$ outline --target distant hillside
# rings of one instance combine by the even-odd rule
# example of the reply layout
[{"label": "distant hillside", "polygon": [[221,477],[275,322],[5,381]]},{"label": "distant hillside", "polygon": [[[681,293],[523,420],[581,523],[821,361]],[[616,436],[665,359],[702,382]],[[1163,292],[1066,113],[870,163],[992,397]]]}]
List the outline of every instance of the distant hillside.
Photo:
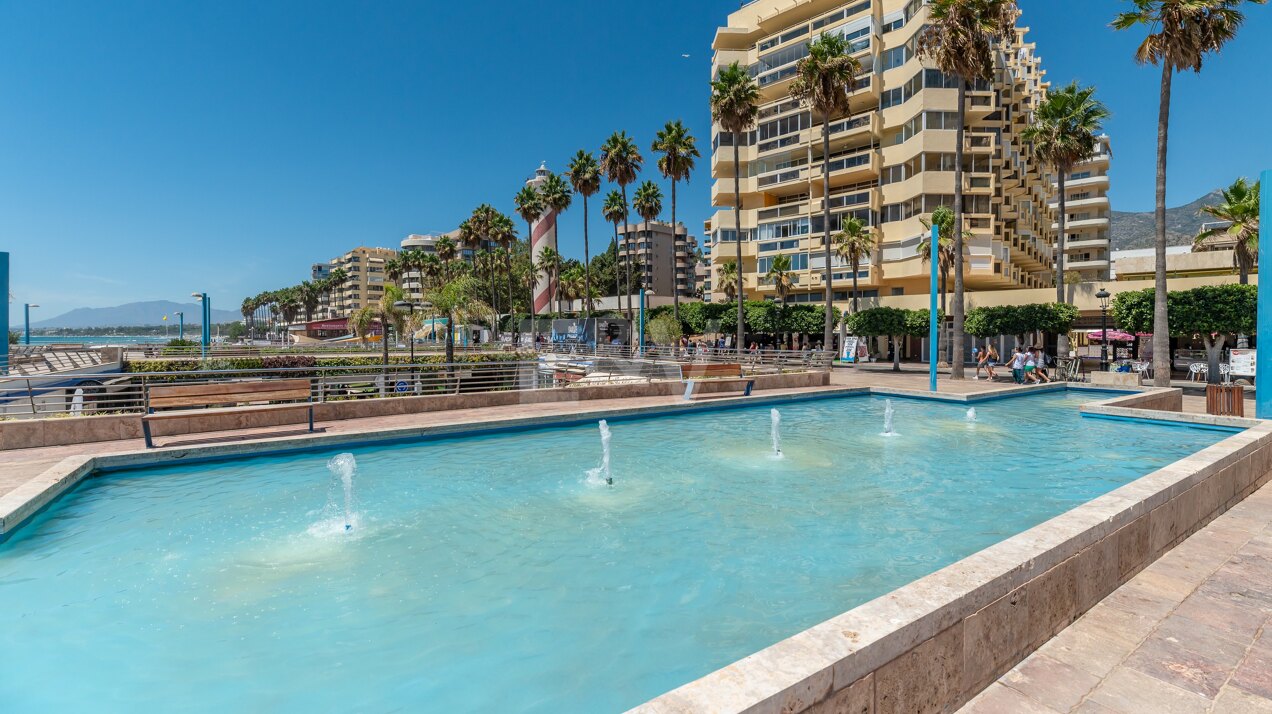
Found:
[{"label": "distant hillside", "polygon": [[[184,312],[186,325],[200,323],[201,309],[198,303],[183,304],[170,301],[147,301],[102,308],[78,308],[52,318],[32,323],[32,328],[68,328],[154,326],[163,324],[162,318],[167,315],[171,324],[177,321],[176,312]],[[238,311],[214,309],[212,311],[212,323],[227,323],[243,319]]]},{"label": "distant hillside", "polygon": [[[1113,250],[1152,248],[1154,239],[1155,221],[1153,211],[1131,212],[1111,211],[1110,237]],[[1206,217],[1199,214],[1200,207],[1208,205],[1217,205],[1222,199],[1221,193],[1216,190],[1186,205],[1167,209],[1167,245],[1190,245],[1199,231],[1202,223],[1207,222]]]}]

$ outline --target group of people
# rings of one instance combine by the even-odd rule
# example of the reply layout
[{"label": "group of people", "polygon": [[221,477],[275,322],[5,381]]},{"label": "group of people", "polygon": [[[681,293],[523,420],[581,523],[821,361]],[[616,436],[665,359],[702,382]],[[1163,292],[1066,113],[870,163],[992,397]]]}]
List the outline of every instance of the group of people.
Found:
[{"label": "group of people", "polygon": [[[1018,384],[1037,384],[1050,382],[1051,379],[1047,372],[1045,355],[1039,346],[1024,348],[1018,346],[1013,349],[1009,364],[1014,382]],[[986,371],[989,381],[998,378],[995,368],[1001,365],[1000,355],[992,344],[983,349],[973,347],[973,355],[976,362],[975,380],[980,380],[982,370]]]}]

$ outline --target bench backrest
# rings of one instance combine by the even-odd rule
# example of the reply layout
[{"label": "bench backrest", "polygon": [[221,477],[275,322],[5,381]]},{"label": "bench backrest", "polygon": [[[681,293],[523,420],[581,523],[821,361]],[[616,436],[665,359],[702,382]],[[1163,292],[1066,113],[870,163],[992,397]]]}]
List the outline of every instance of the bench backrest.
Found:
[{"label": "bench backrest", "polygon": [[682,374],[684,378],[738,377],[742,376],[742,364],[726,364],[704,363],[702,364],[687,364],[682,367]]},{"label": "bench backrest", "polygon": [[309,379],[281,379],[240,382],[208,383],[203,384],[156,386],[149,387],[149,408],[201,407],[259,402],[307,400],[311,398],[311,387]]}]

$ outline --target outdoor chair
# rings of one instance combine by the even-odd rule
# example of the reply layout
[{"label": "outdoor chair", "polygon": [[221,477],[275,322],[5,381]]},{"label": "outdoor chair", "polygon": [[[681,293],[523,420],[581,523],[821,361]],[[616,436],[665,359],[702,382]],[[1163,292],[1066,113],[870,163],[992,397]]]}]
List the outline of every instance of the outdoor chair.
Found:
[{"label": "outdoor chair", "polygon": [[1189,365],[1189,377],[1190,381],[1204,381],[1208,375],[1208,366],[1203,363],[1193,363]]}]

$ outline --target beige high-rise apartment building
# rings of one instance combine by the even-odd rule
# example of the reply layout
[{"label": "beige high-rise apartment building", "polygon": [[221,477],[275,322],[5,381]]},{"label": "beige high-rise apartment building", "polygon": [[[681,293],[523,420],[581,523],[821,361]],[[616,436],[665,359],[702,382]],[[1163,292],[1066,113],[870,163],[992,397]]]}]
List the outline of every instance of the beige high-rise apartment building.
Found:
[{"label": "beige high-rise apartment building", "polygon": [[[876,237],[876,249],[859,271],[858,283],[864,297],[928,293],[929,268],[917,249],[927,231],[921,223],[939,205],[953,206],[958,94],[956,82],[919,59],[916,42],[929,12],[924,0],[753,0],[731,14],[713,41],[715,70],[736,61],[747,67],[761,88],[761,106],[757,127],[740,140],[742,267],[748,298],[775,297],[775,290],[763,277],[776,255],[789,255],[798,280],[793,302],[819,302],[824,299],[824,201],[830,201],[832,236],[849,215],[862,220]],[[1019,138],[1047,87],[1039,60],[1021,27],[1013,44],[1000,52],[994,83],[974,82],[967,91],[963,186],[966,246],[965,283],[969,291],[1048,287],[1053,284],[1054,215],[1050,177]],[[829,156],[823,157],[820,119],[788,95],[798,60],[807,55],[807,43],[824,32],[844,35],[862,66],[848,112],[831,122]],[[712,139],[713,213],[705,248],[715,272],[721,264],[735,260],[733,135],[714,126]],[[850,299],[851,269],[837,259],[832,261],[835,301],[843,309]],[[831,161],[829,186],[822,185],[822,162]],[[719,281],[711,281],[711,300],[723,300]],[[1080,244],[1071,255],[1085,258],[1088,247]]]},{"label": "beige high-rise apartment building", "polygon": [[385,285],[390,283],[385,274],[385,263],[397,255],[395,250],[384,248],[358,247],[330,261],[331,270],[339,268],[345,271],[348,278],[341,288],[332,293],[326,309],[328,317],[347,317],[355,311],[381,298],[384,293]]},{"label": "beige high-rise apartment building", "polygon": [[[1091,159],[1075,166],[1066,177],[1066,233],[1064,269],[1066,273],[1076,273],[1082,281],[1105,280],[1110,278],[1111,259],[1110,232],[1110,205],[1109,196],[1111,151],[1109,137],[1101,136],[1098,150]],[[1058,211],[1058,180],[1051,176],[1055,196],[1050,204],[1053,212]],[[1052,226],[1053,233],[1058,233],[1059,225],[1056,221]]]},{"label": "beige high-rise apartment building", "polygon": [[[689,235],[686,226],[677,224],[674,234],[670,223],[662,221],[647,222],[642,222],[618,227],[620,266],[625,266],[629,255],[643,270],[643,284],[659,295],[671,297],[676,290],[683,297],[692,297],[695,292],[696,279],[694,269],[697,251],[696,237]],[[675,267],[673,276],[670,260],[673,249],[675,253]]]}]

